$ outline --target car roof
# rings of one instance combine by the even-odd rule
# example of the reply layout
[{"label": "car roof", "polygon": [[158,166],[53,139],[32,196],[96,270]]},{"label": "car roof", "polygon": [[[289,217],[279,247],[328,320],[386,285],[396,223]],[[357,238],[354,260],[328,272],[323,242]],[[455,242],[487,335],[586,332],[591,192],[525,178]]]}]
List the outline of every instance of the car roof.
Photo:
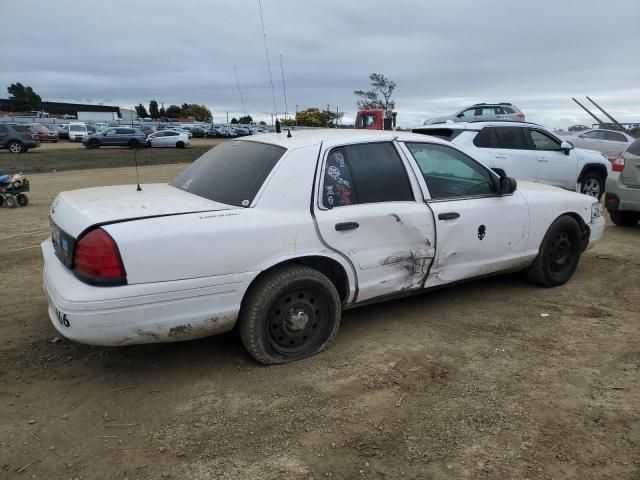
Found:
[{"label": "car roof", "polygon": [[[400,131],[353,129],[339,129],[321,128],[305,130],[291,130],[291,137],[289,138],[287,133],[287,129],[283,128],[281,133],[269,133],[254,135],[236,141],[252,141],[276,145],[291,149],[320,144],[322,142],[336,142],[355,143],[383,141],[391,141],[395,139],[402,141],[425,141],[425,135],[408,132]],[[445,144],[449,144],[449,142],[434,137],[430,137],[429,142]]]},{"label": "car roof", "polygon": [[480,121],[460,122],[441,123],[426,125],[413,130],[448,128],[474,130],[479,130],[484,127],[489,126],[511,126],[515,127],[528,126],[534,126],[544,128],[544,126],[531,122],[525,122],[513,120],[478,120]]}]

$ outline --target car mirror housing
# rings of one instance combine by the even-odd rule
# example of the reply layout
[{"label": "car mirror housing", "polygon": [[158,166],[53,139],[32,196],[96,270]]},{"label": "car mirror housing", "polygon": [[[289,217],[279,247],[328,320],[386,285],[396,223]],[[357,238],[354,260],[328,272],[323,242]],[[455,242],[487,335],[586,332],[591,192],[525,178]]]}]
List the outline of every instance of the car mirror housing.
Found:
[{"label": "car mirror housing", "polygon": [[574,148],[572,144],[566,140],[561,142],[560,149],[567,155],[568,155],[570,151]]},{"label": "car mirror housing", "polygon": [[517,181],[512,177],[506,176],[500,177],[500,194],[503,195],[513,194],[517,187]]}]

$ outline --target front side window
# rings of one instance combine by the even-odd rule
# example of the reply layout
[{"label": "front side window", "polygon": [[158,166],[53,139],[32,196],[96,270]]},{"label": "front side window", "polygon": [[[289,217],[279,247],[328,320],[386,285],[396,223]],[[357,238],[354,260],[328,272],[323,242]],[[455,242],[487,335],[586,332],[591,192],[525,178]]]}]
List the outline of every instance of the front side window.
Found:
[{"label": "front side window", "polygon": [[498,113],[497,109],[496,109],[493,107],[483,107],[481,111],[481,116],[492,116]]},{"label": "front side window", "polygon": [[444,145],[425,143],[406,143],[407,147],[415,159],[423,175],[432,199],[453,199],[462,197],[491,195],[495,193],[494,185],[490,174],[487,170],[472,159],[458,150]]},{"label": "front side window", "polygon": [[468,109],[459,114],[458,117],[472,117],[476,116],[476,110],[475,108],[472,108]]},{"label": "front side window", "polygon": [[591,131],[580,135],[580,138],[591,139],[597,140],[601,140],[605,139],[605,132],[599,131]]},{"label": "front side window", "polygon": [[110,129],[105,129],[103,133],[104,133],[105,136],[114,135],[116,133],[116,129],[112,128],[108,128]]},{"label": "front side window", "polygon": [[170,185],[190,193],[221,203],[238,206],[247,207],[251,204],[262,185],[278,161],[286,151],[284,147],[250,141],[232,141],[222,143],[204,154],[182,172]]},{"label": "front side window", "polygon": [[530,130],[531,138],[536,150],[560,150],[560,142],[543,132],[536,130]]},{"label": "front side window", "polygon": [[521,127],[492,127],[494,128],[498,143],[496,148],[509,149],[529,149],[527,139],[523,130]]}]

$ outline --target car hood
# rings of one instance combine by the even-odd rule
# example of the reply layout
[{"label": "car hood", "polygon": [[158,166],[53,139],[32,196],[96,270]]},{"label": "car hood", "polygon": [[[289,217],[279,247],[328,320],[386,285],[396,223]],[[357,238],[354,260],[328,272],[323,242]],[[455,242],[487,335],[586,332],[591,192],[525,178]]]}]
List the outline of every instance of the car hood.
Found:
[{"label": "car hood", "polygon": [[59,193],[53,203],[51,209],[51,220],[68,234],[76,238],[89,227],[96,225],[121,222],[145,218],[200,212],[233,209],[240,207],[219,203],[184,191],[166,184],[147,184],[142,186],[142,191],[136,191],[136,185],[129,185],[89,188]]}]

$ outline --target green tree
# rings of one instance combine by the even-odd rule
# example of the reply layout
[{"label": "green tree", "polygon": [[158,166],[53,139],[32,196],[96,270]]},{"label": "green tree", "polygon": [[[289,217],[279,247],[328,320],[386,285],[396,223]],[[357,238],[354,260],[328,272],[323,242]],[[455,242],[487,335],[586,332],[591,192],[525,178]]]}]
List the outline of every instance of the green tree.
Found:
[{"label": "green tree", "polygon": [[372,73],[369,77],[371,84],[371,89],[366,91],[362,90],[355,90],[354,93],[359,98],[356,103],[359,109],[365,109],[380,108],[384,110],[388,117],[395,107],[395,102],[390,99],[397,84],[390,80],[382,74]]},{"label": "green tree", "polygon": [[239,118],[238,121],[241,124],[249,124],[253,122],[253,120],[251,116],[250,115],[246,115]]},{"label": "green tree", "polygon": [[176,105],[170,105],[166,110],[166,116],[170,118],[178,118],[182,117],[182,108]]},{"label": "green tree", "polygon": [[182,109],[182,117],[193,117],[197,121],[202,121],[206,122],[211,121],[213,117],[211,112],[205,105],[193,104],[183,104]]},{"label": "green tree", "polygon": [[25,86],[18,82],[7,87],[7,90],[10,96],[9,99],[11,103],[11,109],[15,112],[27,112],[31,110],[40,110],[42,107],[42,101],[40,96],[36,94],[34,90],[29,86]]},{"label": "green tree", "polygon": [[158,108],[158,104],[156,100],[151,100],[149,104],[149,114],[152,119],[157,119],[160,115],[159,109]]},{"label": "green tree", "polygon": [[145,118],[149,116],[144,106],[140,103],[139,105],[135,107],[136,112],[138,117],[141,118]]},{"label": "green tree", "polygon": [[232,118],[230,123],[232,124],[236,124],[240,123],[238,121],[238,119],[237,119],[234,117]]},{"label": "green tree", "polygon": [[[311,107],[296,113],[295,124],[307,127],[326,127],[330,126],[331,119],[331,113],[325,110],[320,110],[319,108]],[[290,124],[290,119],[285,123]]]}]

